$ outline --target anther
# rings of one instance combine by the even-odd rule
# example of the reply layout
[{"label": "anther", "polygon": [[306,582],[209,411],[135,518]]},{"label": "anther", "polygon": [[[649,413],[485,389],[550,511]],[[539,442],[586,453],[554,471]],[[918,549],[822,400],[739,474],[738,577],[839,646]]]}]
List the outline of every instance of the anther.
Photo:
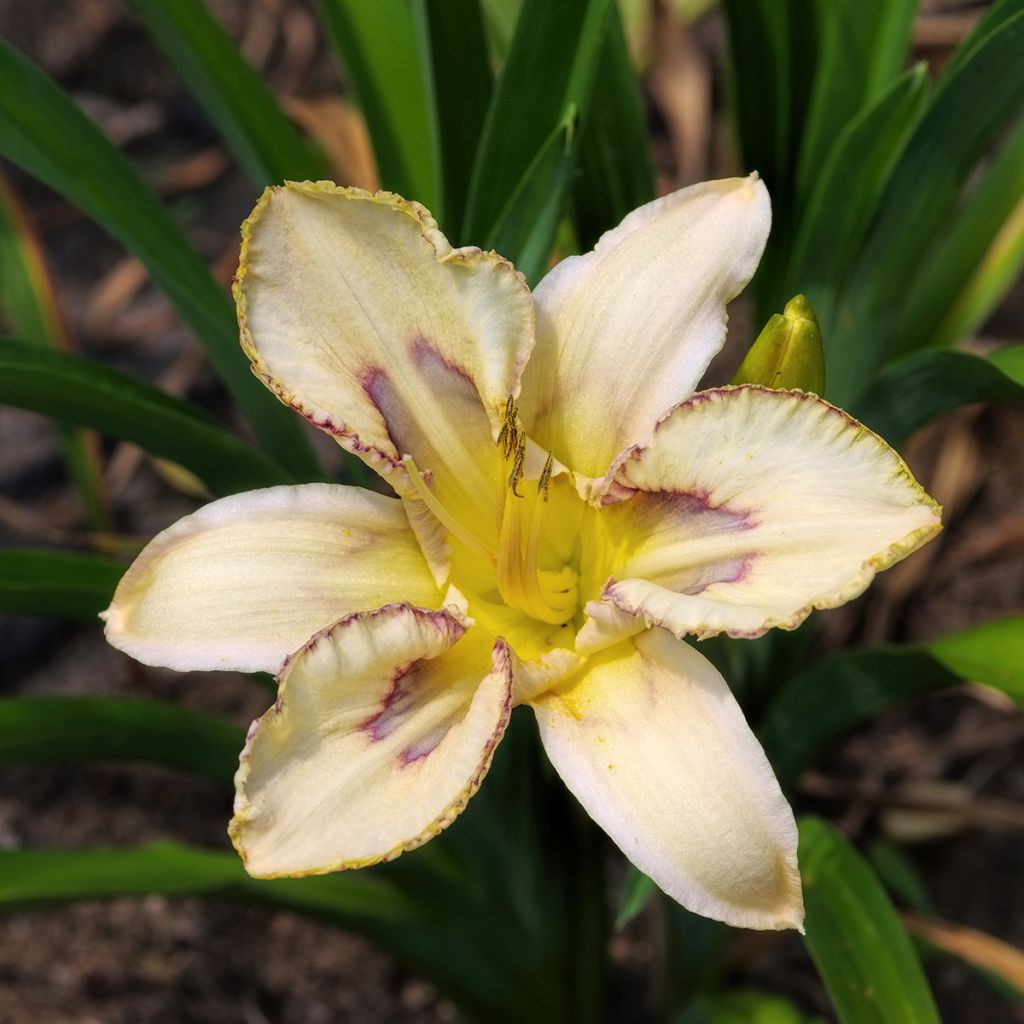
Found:
[{"label": "anther", "polygon": [[512,469],[508,481],[510,487],[513,495],[517,497],[523,497],[517,490],[517,486],[522,477],[525,458],[526,444],[526,440],[525,436],[517,431],[516,444]]},{"label": "anther", "polygon": [[511,394],[507,399],[503,423],[497,439],[497,445],[502,452],[504,459],[509,459],[517,449],[519,432],[516,422],[518,415],[517,403]]},{"label": "anther", "polygon": [[538,491],[543,495],[543,499],[546,503],[549,498],[549,487],[553,469],[553,453],[549,452],[548,456],[538,481]]}]

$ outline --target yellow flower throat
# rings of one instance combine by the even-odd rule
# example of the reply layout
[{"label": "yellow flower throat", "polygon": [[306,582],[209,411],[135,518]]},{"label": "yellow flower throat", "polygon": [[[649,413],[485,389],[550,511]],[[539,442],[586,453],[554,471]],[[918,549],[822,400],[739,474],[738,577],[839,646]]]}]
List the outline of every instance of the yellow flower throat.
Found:
[{"label": "yellow flower throat", "polygon": [[496,442],[505,467],[496,473],[497,551],[493,549],[448,512],[422,479],[411,457],[404,460],[417,495],[455,538],[494,567],[498,592],[505,603],[532,618],[550,624],[561,625],[573,620],[579,605],[577,570],[559,558],[553,560],[563,563],[551,568],[552,557],[545,540],[544,524],[548,508],[553,462],[550,454],[536,482],[524,478],[528,438],[518,424],[518,408],[512,396],[507,401],[503,424]]}]

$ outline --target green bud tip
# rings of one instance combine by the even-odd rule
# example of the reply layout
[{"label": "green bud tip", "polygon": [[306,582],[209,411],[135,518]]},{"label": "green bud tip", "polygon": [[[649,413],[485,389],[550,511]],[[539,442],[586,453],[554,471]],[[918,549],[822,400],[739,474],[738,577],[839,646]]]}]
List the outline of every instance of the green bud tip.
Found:
[{"label": "green bud tip", "polygon": [[751,383],[782,390],[797,389],[821,395],[825,388],[825,362],[820,330],[817,319],[806,297],[798,294],[788,302],[782,314],[773,314],[749,350],[732,380],[732,384]]}]

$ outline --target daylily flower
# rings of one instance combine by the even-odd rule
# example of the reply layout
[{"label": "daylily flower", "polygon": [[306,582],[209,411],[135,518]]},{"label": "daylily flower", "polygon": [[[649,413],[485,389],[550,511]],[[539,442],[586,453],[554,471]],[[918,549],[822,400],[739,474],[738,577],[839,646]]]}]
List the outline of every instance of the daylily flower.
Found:
[{"label": "daylily flower", "polygon": [[309,182],[268,189],[245,225],[236,292],[242,343],[256,373],[277,396],[378,472],[399,497],[328,483],[273,488],[218,500],[157,535],[127,572],[105,617],[109,642],[144,662],[180,669],[280,670],[278,701],[252,728],[241,760],[231,835],[251,874],[261,877],[314,874],[382,862],[425,842],[453,821],[480,784],[515,705],[532,705],[546,753],[570,790],[631,861],[685,907],[735,925],[758,928],[800,927],[803,918],[794,819],[765,757],[722,676],[684,637],[757,637],[771,627],[794,628],[815,608],[834,607],[862,593],[875,574],[919,547],[939,529],[939,511],[895,452],[865,427],[812,394],[743,386],[692,393],[726,333],[726,305],[752,277],[768,235],[771,209],[764,185],[753,176],[696,185],[637,209],[586,255],[558,263],[531,295],[520,274],[499,254],[450,246],[425,208],[392,195]]}]

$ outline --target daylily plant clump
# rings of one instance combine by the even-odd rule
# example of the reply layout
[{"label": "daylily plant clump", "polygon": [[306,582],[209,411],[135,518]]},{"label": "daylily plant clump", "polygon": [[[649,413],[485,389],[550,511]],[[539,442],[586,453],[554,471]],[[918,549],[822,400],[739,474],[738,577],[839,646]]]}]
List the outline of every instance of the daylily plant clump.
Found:
[{"label": "daylily plant clump", "polygon": [[511,263],[494,253],[451,248],[426,209],[393,195],[307,182],[268,189],[246,223],[235,291],[243,346],[257,374],[277,396],[377,471],[399,497],[331,483],[269,488],[216,501],[157,535],[126,574],[105,617],[109,642],[144,662],[176,668],[278,671],[279,699],[250,731],[238,774],[231,838],[254,876],[306,875],[374,864],[424,843],[454,820],[480,784],[516,704],[532,706],[547,755],[570,790],[631,861],[686,908],[736,925],[757,928],[801,927],[803,914],[794,819],[757,741],[719,672],[683,637],[757,637],[771,627],[794,628],[814,609],[838,606],[939,531],[939,511],[895,452],[865,427],[813,394],[748,385],[693,392],[726,332],[726,306],[754,274],[771,225],[764,184],[754,176],[695,185],[635,210],[588,254],[560,262],[532,293]]}]

